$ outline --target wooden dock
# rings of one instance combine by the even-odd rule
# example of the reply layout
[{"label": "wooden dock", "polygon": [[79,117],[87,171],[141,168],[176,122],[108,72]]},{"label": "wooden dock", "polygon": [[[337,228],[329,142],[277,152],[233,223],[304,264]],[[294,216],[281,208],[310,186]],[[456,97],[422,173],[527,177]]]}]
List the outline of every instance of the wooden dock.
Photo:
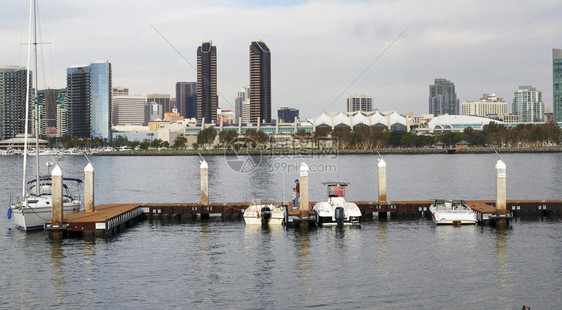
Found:
[{"label": "wooden dock", "polygon": [[[226,217],[241,217],[244,211],[251,204],[248,202],[225,202],[208,204],[192,203],[135,203],[105,204],[96,206],[93,212],[78,212],[65,217],[62,229],[75,233],[84,232],[108,234],[119,230],[146,217],[154,218],[175,217],[207,218],[211,215]],[[364,218],[372,217],[376,212],[381,217],[409,216],[420,217],[425,216],[432,201],[393,201],[389,202],[367,201],[355,201],[362,213]],[[558,215],[562,214],[562,200],[507,200],[507,210],[514,216],[535,216]],[[496,211],[494,205],[496,201],[488,200],[466,200],[470,207],[478,212],[479,221],[486,222],[489,217],[494,215]],[[296,211],[288,214],[296,216]],[[310,202],[311,207],[317,202]],[[45,225],[47,230],[50,222]]]}]

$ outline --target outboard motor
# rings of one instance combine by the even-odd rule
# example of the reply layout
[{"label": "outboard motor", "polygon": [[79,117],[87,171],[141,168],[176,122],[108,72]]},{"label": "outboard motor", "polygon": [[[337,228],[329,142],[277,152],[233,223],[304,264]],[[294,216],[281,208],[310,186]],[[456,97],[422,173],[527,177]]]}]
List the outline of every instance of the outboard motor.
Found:
[{"label": "outboard motor", "polygon": [[334,215],[336,220],[337,226],[339,228],[343,227],[344,218],[345,216],[343,207],[337,207],[336,206]]},{"label": "outboard motor", "polygon": [[271,218],[271,209],[267,206],[263,206],[260,211],[261,219],[262,224],[266,224],[268,223],[270,218]]}]

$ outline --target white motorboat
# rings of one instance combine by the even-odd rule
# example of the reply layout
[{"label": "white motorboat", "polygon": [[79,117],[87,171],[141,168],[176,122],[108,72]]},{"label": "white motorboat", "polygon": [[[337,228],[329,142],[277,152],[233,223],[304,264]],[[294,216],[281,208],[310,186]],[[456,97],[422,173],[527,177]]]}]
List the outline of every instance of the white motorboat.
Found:
[{"label": "white motorboat", "polygon": [[283,225],[284,217],[284,208],[280,206],[275,205],[270,202],[266,204],[261,202],[262,201],[258,199],[254,199],[250,205],[245,211],[243,215],[244,220],[245,224],[250,225]]},{"label": "white motorboat", "polygon": [[345,182],[325,182],[321,184],[327,185],[328,193],[328,200],[319,202],[314,205],[313,210],[316,215],[316,221],[318,226],[343,225],[360,225],[361,212],[358,206],[354,203],[345,201],[345,190],[349,183]]},{"label": "white motorboat", "polygon": [[[26,182],[27,160],[29,155],[28,142],[30,107],[30,101],[33,97],[36,112],[40,109],[37,100],[38,80],[37,75],[34,79],[34,87],[27,87],[25,115],[25,129],[23,155],[22,192],[20,197],[13,201],[10,195],[10,205],[7,216],[10,220],[13,216],[16,225],[24,230],[38,229],[43,228],[45,223],[52,220],[52,183],[50,177],[41,177],[39,171],[39,156],[35,156],[36,179]],[[34,66],[34,70],[37,74],[37,26],[36,11],[37,5],[36,0],[30,2],[30,27],[29,31],[30,37],[34,40],[29,42],[29,48],[27,68],[27,81],[31,81],[31,59],[35,59]],[[74,195],[72,190],[69,188],[69,184],[73,183],[79,186],[83,182],[78,179],[63,178],[63,216],[79,211],[81,207],[80,195]],[[32,120],[35,127],[35,133],[39,133],[40,114]],[[35,151],[36,155],[40,155],[36,150],[40,150],[38,140],[40,139],[35,138]],[[36,92],[32,96],[30,92],[33,89]]]},{"label": "white motorboat", "polygon": [[477,224],[477,216],[475,211],[469,207],[465,200],[452,200],[436,199],[429,208],[434,223],[439,224],[447,224],[451,225],[462,224]]}]

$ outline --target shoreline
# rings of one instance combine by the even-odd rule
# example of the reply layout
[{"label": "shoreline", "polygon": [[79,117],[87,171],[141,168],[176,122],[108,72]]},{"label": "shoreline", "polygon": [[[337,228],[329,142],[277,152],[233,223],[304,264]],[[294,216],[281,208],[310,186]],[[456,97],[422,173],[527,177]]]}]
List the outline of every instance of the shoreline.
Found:
[{"label": "shoreline", "polygon": [[202,155],[209,156],[230,155],[228,156],[243,155],[307,155],[347,155],[368,154],[372,155],[383,154],[412,155],[441,154],[447,154],[451,155],[460,154],[488,154],[497,152],[501,154],[510,153],[558,153],[562,152],[562,147],[546,147],[542,148],[468,148],[454,149],[452,153],[446,149],[429,149],[407,148],[387,148],[363,150],[335,149],[254,149],[247,150],[247,149],[234,150],[230,149],[202,150],[142,150],[120,151],[103,151],[90,154],[93,156],[197,156]]}]

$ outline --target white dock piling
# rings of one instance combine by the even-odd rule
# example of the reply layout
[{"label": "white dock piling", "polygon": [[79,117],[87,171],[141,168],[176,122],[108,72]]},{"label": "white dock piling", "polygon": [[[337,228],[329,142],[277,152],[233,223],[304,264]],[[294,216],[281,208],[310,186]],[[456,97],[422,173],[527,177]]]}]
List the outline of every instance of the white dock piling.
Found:
[{"label": "white dock piling", "polygon": [[200,171],[201,191],[201,204],[208,204],[209,202],[209,197],[208,176],[208,166],[207,162],[203,159],[200,164]]},{"label": "white dock piling", "polygon": [[381,202],[385,202],[387,201],[386,180],[386,163],[383,158],[379,158],[378,160],[377,158],[378,164],[378,201]]},{"label": "white dock piling", "polygon": [[[61,227],[63,222],[63,175],[62,170],[59,165],[56,165],[54,169],[52,170],[51,175],[52,186],[51,190],[52,196],[52,227]],[[40,186],[37,183],[36,186]]]},{"label": "white dock piling", "polygon": [[[301,218],[308,218],[309,210],[309,185],[308,181],[309,167],[304,161],[300,166],[299,172],[300,176],[300,197],[299,202],[300,214]],[[306,223],[308,226],[308,221],[302,221],[301,224]]]},{"label": "white dock piling", "polygon": [[506,164],[500,158],[497,162],[495,167],[496,171],[496,216],[506,216]]},{"label": "white dock piling", "polygon": [[94,212],[94,169],[92,164],[88,162],[88,165],[84,169],[84,204],[85,212]]}]

